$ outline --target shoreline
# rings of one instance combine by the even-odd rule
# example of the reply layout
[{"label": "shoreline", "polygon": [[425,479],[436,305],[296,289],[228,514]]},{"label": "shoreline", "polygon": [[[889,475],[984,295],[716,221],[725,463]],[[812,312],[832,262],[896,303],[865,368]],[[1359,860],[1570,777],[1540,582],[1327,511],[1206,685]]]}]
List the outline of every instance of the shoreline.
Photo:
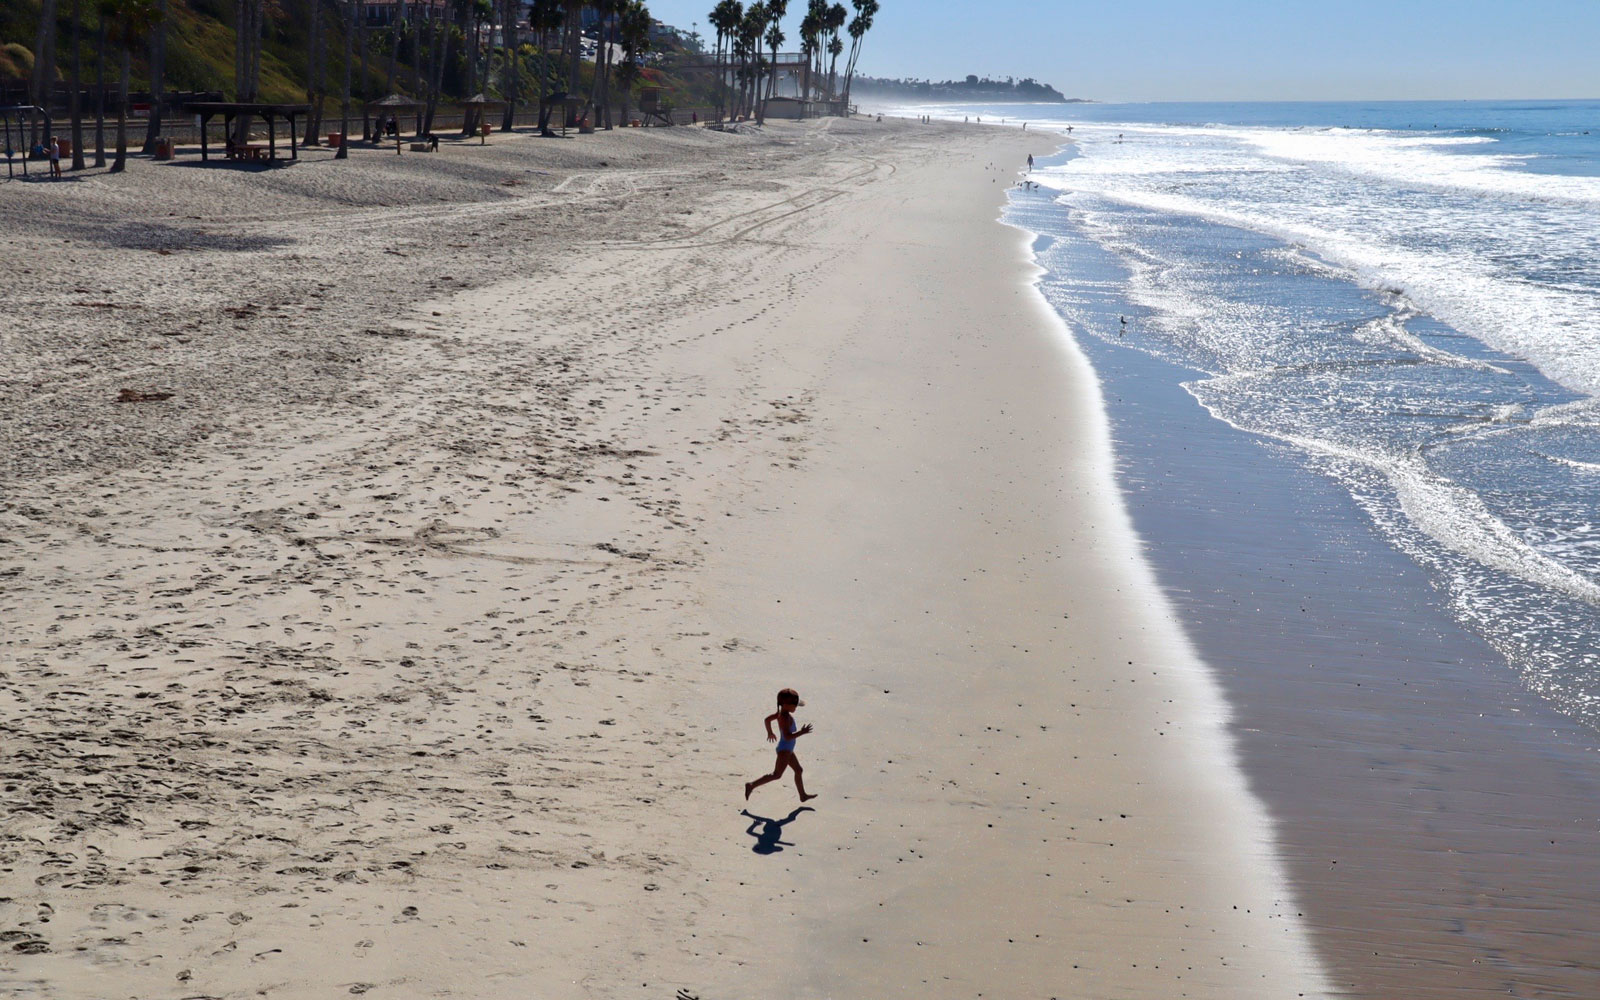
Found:
[{"label": "shoreline", "polygon": [[[1123,455],[1118,484],[1150,548],[1157,575],[1198,648],[1220,671],[1249,783],[1271,808],[1309,932],[1344,996],[1448,997],[1467,991],[1540,990],[1573,997],[1593,992],[1595,972],[1569,960],[1593,933],[1595,914],[1570,889],[1593,881],[1600,844],[1588,807],[1597,793],[1593,734],[1527,690],[1499,654],[1452,619],[1428,573],[1391,546],[1349,494],[1295,453],[1214,418],[1182,387],[1200,374],[1087,333],[1083,340],[1111,395],[1110,418]],[[1083,245],[1064,252],[1077,282],[1113,284],[1111,257],[1059,229],[1050,239]],[[1082,306],[1112,324],[1124,306],[1109,297]]]},{"label": "shoreline", "polygon": [[[287,172],[251,192],[216,174],[218,217],[169,223],[141,259],[114,242],[39,253],[46,316],[74,317],[67,344],[29,332],[41,368],[8,382],[6,438],[33,448],[13,469],[0,608],[24,625],[0,647],[18,701],[5,720],[33,774],[0,827],[16,876],[38,887],[0,907],[0,918],[49,948],[0,962],[6,984],[69,998],[123,990],[322,996],[332,987],[399,996],[447,988],[478,996],[605,996],[684,989],[714,997],[789,977],[800,996],[876,996],[924,980],[940,996],[1003,992],[1272,997],[1324,988],[1262,844],[1266,822],[1219,751],[1216,689],[1181,652],[1115,496],[1094,376],[1051,324],[1027,273],[1026,241],[994,218],[1032,139],[1017,132],[838,121],[772,128],[766,136],[612,134],[584,146],[507,142],[502,151],[341,174],[333,205],[316,206],[317,174]],[[758,723],[776,687],[800,687],[819,732],[801,746],[815,811],[798,813],[774,784],[742,810],[738,786],[770,760]],[[175,407],[139,410],[96,401],[124,385],[175,389]],[[50,371],[73,350],[110,376],[83,384]],[[128,182],[108,183],[102,220],[126,211]],[[90,309],[97,287],[145,299]],[[90,425],[94,447],[50,452]],[[57,408],[16,417],[30,391]],[[518,147],[563,160],[518,165]],[[150,339],[166,323],[189,340]]]}]

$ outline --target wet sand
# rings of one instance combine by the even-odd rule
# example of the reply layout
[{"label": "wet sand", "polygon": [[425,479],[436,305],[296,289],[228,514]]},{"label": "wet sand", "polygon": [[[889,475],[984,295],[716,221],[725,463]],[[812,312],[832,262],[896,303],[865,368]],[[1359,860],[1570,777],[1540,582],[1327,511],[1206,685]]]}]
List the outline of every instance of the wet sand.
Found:
[{"label": "wet sand", "polygon": [[[9,188],[8,237],[26,237],[30,256],[4,290],[35,304],[34,321],[1,332],[0,673],[8,748],[0,860],[12,890],[0,905],[0,985],[19,996],[509,996],[744,995],[783,980],[794,996],[1005,995],[1272,997],[1319,993],[1323,985],[1273,849],[1273,829],[1236,768],[1218,690],[1177,629],[1126,529],[1094,379],[1028,287],[1025,245],[994,219],[1033,138],[996,130],[837,121],[775,126],[761,136],[631,129],[562,144],[520,137],[411,157],[374,153],[261,173],[139,163],[126,175]],[[799,746],[817,801],[799,813],[785,784],[739,793],[772,760],[759,723],[782,685],[800,687],[818,731]]]},{"label": "wet sand", "polygon": [[1210,418],[1178,384],[1195,374],[1131,350],[1086,339],[1086,348],[1106,384],[1125,498],[1159,577],[1202,656],[1223,678],[1250,781],[1279,820],[1280,842],[1315,939],[1343,995],[1368,998],[1589,997],[1600,995],[1600,966],[1590,960],[1600,920],[1590,887],[1600,878],[1600,768],[1596,736],[1523,689],[1503,657],[1454,623],[1424,571],[1382,541],[1346,492],[1302,466],[1297,457]]}]

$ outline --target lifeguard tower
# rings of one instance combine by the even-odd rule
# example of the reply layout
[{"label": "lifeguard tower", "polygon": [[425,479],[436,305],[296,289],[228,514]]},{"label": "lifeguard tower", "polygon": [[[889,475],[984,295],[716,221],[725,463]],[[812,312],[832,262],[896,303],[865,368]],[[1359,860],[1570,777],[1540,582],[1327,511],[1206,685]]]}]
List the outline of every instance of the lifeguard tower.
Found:
[{"label": "lifeguard tower", "polygon": [[640,113],[646,123],[654,122],[661,125],[670,126],[674,124],[672,116],[672,104],[663,98],[662,87],[643,87],[640,93]]}]

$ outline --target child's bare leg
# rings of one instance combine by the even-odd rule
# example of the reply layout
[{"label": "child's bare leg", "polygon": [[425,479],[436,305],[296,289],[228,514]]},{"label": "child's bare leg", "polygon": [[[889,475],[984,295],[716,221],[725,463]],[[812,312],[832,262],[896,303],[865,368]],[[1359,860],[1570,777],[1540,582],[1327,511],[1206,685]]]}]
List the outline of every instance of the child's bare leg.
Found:
[{"label": "child's bare leg", "polygon": [[745,784],[745,798],[748,800],[752,791],[758,787],[781,777],[792,756],[787,753],[780,753],[777,757],[775,767],[772,773]]},{"label": "child's bare leg", "polygon": [[799,762],[791,754],[791,759],[790,763],[794,773],[796,787],[801,801],[804,802],[816,797],[816,794],[809,794],[805,791],[803,783],[803,769]]}]

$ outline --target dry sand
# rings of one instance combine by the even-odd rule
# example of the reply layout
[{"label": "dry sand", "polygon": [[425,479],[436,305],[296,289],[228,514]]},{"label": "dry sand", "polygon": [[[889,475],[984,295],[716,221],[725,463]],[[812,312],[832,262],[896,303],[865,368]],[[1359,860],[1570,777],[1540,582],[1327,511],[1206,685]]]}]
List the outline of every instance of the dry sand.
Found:
[{"label": "dry sand", "polygon": [[[763,135],[632,129],[560,143],[517,136],[422,156],[367,153],[267,172],[137,163],[125,176],[3,186],[5,239],[27,258],[0,278],[28,318],[0,330],[0,720],[7,734],[0,833],[0,985],[9,995],[63,997],[674,997],[1285,997],[1320,994],[1323,984],[1279,875],[1266,819],[1237,776],[1215,688],[1171,623],[1117,505],[1094,378],[1029,288],[1024,240],[995,222],[1003,188],[1041,137],[974,128],[835,121],[771,126]],[[780,685],[800,688],[817,731],[799,744],[816,801],[799,813],[787,781],[742,802],[741,784],[771,764],[759,722]]]}]

